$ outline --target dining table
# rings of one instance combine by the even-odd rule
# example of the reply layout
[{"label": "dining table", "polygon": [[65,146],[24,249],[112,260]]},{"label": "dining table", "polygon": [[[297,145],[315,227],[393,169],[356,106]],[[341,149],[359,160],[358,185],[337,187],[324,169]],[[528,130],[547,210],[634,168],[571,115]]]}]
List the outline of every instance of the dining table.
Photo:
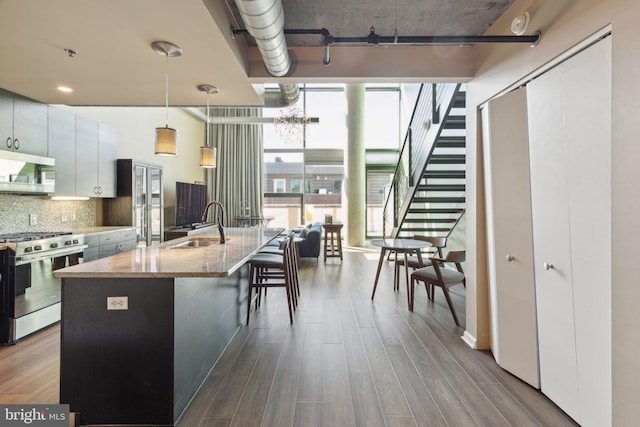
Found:
[{"label": "dining table", "polygon": [[[398,258],[398,254],[402,254],[404,258],[405,273],[407,292],[407,303],[410,310],[411,299],[409,281],[409,269],[408,256],[415,252],[421,266],[422,260],[421,251],[432,246],[430,242],[415,239],[397,238],[385,238],[381,239],[375,239],[371,241],[372,245],[377,246],[381,248],[371,299],[373,300],[377,287],[382,266],[387,253],[394,253],[394,264]],[[399,279],[398,270],[394,267],[394,291],[399,291]]]}]

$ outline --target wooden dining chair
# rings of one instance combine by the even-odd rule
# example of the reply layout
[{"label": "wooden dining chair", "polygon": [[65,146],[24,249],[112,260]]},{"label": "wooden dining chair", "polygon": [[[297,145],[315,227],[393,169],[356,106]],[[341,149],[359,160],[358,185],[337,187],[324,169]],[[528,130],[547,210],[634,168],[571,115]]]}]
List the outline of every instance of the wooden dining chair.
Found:
[{"label": "wooden dining chair", "polygon": [[[436,255],[441,258],[443,257],[442,252],[442,248],[446,247],[447,237],[414,235],[413,240],[419,240],[429,242],[433,246],[421,255],[422,259],[422,265],[417,255],[412,255],[407,257],[407,265],[414,270],[420,268],[430,266],[431,264],[430,255]],[[399,277],[400,268],[404,266],[404,257],[396,257],[394,268],[395,268],[394,277]],[[430,287],[426,292],[430,293]]]},{"label": "wooden dining chair", "polygon": [[[465,261],[466,251],[450,251],[445,258],[431,258],[431,266],[420,268],[412,272],[411,277],[410,297],[409,310],[413,311],[415,287],[416,281],[424,282],[428,297],[433,301],[434,299],[434,290],[436,286],[442,288],[446,300],[452,315],[457,326],[461,326],[451,300],[448,288],[461,282],[466,289],[466,282],[461,263]],[[457,269],[446,267],[447,262],[455,265]],[[433,288],[429,289],[430,285]]]},{"label": "wooden dining chair", "polygon": [[282,240],[280,247],[283,251],[282,255],[278,254],[264,253],[259,253],[253,256],[249,261],[250,270],[249,277],[249,290],[247,300],[247,325],[249,324],[251,308],[251,303],[255,301],[255,310],[260,306],[262,295],[261,291],[273,287],[285,287],[290,323],[293,323],[293,312],[297,303],[296,287],[297,279],[297,270],[294,265],[295,263],[295,255],[292,238],[288,236]]}]

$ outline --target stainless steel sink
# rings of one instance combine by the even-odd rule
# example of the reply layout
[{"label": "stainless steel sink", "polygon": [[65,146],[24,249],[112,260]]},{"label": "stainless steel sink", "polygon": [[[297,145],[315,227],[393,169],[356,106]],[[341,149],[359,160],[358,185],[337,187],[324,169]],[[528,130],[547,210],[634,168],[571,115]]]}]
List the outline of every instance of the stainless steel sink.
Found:
[{"label": "stainless steel sink", "polygon": [[185,241],[172,245],[165,246],[165,249],[173,249],[190,248],[203,247],[218,244],[220,244],[220,237],[194,237]]}]

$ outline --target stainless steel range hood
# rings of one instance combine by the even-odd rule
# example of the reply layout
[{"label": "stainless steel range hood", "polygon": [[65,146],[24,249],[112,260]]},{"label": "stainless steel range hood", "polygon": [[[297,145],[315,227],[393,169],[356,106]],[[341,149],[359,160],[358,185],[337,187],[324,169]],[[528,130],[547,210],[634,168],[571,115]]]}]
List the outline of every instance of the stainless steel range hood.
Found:
[{"label": "stainless steel range hood", "polygon": [[55,159],[16,152],[14,151],[0,151],[0,192],[22,194],[32,194],[45,195],[54,193],[55,189]]}]

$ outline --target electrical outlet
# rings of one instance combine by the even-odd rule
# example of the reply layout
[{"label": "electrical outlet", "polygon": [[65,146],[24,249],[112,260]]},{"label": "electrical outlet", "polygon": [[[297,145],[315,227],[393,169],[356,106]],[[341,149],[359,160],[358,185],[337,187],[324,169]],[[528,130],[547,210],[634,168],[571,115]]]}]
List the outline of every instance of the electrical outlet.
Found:
[{"label": "electrical outlet", "polygon": [[128,297],[126,296],[116,296],[112,297],[107,297],[107,310],[128,310]]},{"label": "electrical outlet", "polygon": [[37,214],[30,214],[29,217],[29,221],[30,225],[37,225],[38,223],[38,218]]},{"label": "electrical outlet", "polygon": [[62,214],[61,219],[62,222],[66,222],[68,221],[68,217],[67,214]]}]

